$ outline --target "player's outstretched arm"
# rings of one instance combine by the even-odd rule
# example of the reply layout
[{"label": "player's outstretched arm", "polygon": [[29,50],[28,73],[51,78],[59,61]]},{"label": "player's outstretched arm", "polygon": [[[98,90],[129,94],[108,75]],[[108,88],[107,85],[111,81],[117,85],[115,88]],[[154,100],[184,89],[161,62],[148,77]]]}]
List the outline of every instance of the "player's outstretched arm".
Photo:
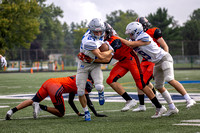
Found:
[{"label": "player's outstretched arm", "polygon": [[87,104],[88,106],[94,114],[95,116],[100,117],[107,117],[107,115],[97,113],[91,100],[90,99],[89,94],[85,94],[87,100]]},{"label": "player's outstretched arm", "polygon": [[141,46],[150,44],[150,41],[146,42],[142,41],[129,41],[120,37],[118,38],[122,41],[121,42],[130,47],[133,48]]},{"label": "player's outstretched arm", "polygon": [[68,103],[69,103],[71,107],[78,116],[84,116],[84,114],[81,114],[76,107],[73,100],[74,100],[75,94],[73,93],[69,93],[69,98]]}]

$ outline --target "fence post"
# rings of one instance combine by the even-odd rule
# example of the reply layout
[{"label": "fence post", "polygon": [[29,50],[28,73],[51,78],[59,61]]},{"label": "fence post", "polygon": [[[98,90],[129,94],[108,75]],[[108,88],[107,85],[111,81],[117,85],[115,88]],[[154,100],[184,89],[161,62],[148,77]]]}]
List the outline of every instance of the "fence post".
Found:
[{"label": "fence post", "polygon": [[199,42],[199,57],[200,55],[200,40]]},{"label": "fence post", "polygon": [[62,59],[62,72],[64,69],[64,61]]},{"label": "fence post", "polygon": [[182,40],[182,56],[184,56],[184,42]]}]

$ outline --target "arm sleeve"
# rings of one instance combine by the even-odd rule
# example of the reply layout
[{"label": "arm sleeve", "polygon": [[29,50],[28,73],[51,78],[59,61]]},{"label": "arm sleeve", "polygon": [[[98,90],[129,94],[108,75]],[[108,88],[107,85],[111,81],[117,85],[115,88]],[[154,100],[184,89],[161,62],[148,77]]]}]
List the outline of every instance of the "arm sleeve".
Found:
[{"label": "arm sleeve", "polygon": [[155,30],[154,34],[154,38],[157,39],[161,37],[162,37],[162,33],[160,29],[159,28]]},{"label": "arm sleeve", "polygon": [[89,94],[85,94],[87,100],[87,104],[88,106],[95,115],[97,115],[97,113],[94,107],[94,105],[93,105],[91,100],[90,99]]},{"label": "arm sleeve", "polygon": [[73,93],[69,93],[69,98],[68,102],[73,110],[74,110],[74,111],[77,115],[79,112],[75,105],[73,101],[75,96],[75,94]]}]

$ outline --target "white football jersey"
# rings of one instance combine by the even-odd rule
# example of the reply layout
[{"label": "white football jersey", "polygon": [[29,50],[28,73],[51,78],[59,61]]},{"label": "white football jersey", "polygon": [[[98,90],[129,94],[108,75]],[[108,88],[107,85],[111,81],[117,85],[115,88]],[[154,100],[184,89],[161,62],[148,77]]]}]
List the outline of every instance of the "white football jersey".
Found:
[{"label": "white football jersey", "polygon": [[98,48],[104,43],[103,39],[104,41],[104,38],[96,39],[91,36],[90,31],[91,30],[87,30],[87,31],[84,35],[82,39],[82,42],[80,48],[80,52],[84,53],[84,54],[89,56],[90,58],[95,59],[95,55],[90,51]]},{"label": "white football jersey", "polygon": [[151,43],[147,45],[140,46],[136,48],[133,49],[143,57],[149,61],[155,63],[159,62],[162,58],[163,56],[167,54],[167,52],[165,52],[162,48],[158,47],[158,46],[153,40],[147,33],[144,32],[140,34],[136,39],[136,41],[140,41],[139,40],[146,42],[149,42],[150,40]]}]

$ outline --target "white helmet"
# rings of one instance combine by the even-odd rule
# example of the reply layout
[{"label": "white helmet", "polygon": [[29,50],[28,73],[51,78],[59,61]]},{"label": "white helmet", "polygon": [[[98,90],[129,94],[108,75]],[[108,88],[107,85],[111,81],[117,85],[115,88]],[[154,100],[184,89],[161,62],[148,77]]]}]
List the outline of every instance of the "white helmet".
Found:
[{"label": "white helmet", "polygon": [[137,22],[132,22],[128,24],[126,28],[125,34],[131,34],[132,35],[131,39],[135,40],[143,31],[143,27],[141,23]]},{"label": "white helmet", "polygon": [[[96,39],[99,39],[104,36],[105,32],[105,26],[104,22],[100,19],[99,18],[95,18],[91,20],[88,26],[90,31],[91,31],[91,35]],[[94,32],[94,31],[98,31],[96,32],[101,31],[102,31],[102,34],[99,36],[95,35]]]}]

